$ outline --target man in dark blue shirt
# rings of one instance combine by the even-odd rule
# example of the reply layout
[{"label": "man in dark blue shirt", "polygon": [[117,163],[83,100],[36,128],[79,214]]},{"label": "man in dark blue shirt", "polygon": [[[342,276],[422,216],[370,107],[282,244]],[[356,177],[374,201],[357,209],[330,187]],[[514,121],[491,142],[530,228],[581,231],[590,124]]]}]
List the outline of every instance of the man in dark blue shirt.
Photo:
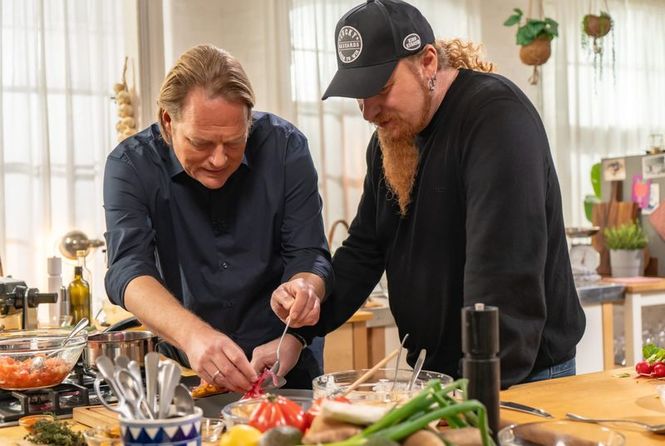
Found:
[{"label": "man in dark blue shirt", "polygon": [[[254,97],[249,81],[237,60],[219,48],[200,44],[183,54],[166,77],[159,94],[159,122],[122,142],[107,158],[104,186],[109,268],[105,279],[108,297],[137,316],[141,322],[184,352],[190,365],[205,381],[237,391],[247,390],[260,371],[276,362],[276,347],[284,325],[270,310],[270,296],[275,293],[310,297],[308,307],[291,307],[294,320],[318,319],[319,303],[331,286],[330,257],[324,235],[316,174],[305,137],[291,124],[269,113],[252,112]],[[280,350],[280,375],[285,375],[290,387],[311,387],[311,379],[321,372],[309,349],[302,350],[301,338],[294,333],[286,336]]]}]

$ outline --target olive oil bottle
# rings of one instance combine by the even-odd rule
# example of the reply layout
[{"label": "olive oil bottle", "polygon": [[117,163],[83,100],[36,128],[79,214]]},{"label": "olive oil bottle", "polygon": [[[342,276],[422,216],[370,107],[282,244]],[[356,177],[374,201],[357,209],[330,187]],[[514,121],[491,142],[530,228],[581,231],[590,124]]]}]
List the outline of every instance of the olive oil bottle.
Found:
[{"label": "olive oil bottle", "polygon": [[70,283],[68,287],[68,292],[70,300],[71,314],[73,319],[71,324],[75,324],[84,317],[92,321],[91,314],[91,297],[89,283],[83,279],[83,270],[82,266],[75,266],[74,278]]}]

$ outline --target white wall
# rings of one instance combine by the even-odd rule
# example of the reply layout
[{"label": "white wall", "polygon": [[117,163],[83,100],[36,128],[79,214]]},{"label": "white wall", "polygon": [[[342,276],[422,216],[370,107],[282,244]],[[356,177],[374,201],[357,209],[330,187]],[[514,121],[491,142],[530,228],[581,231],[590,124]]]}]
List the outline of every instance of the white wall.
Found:
[{"label": "white wall", "polygon": [[530,85],[528,81],[533,68],[522,64],[519,58],[519,47],[515,42],[516,27],[504,27],[503,23],[511,14],[516,5],[521,6],[514,0],[482,0],[480,10],[482,34],[482,41],[486,48],[488,59],[497,65],[497,71],[517,84],[527,95],[540,111],[541,103],[540,84],[536,86]]},{"label": "white wall", "polygon": [[288,64],[282,61],[290,61],[289,44],[289,35],[277,39],[275,28],[279,21],[288,20],[286,6],[287,2],[278,0],[219,1],[201,0],[164,0],[164,32],[165,66],[168,71],[179,55],[192,46],[203,43],[210,43],[227,50],[239,60],[245,69],[252,83],[257,100],[256,109],[274,112],[292,120],[291,110],[279,105],[285,103],[280,99],[290,97],[290,81],[288,77]]},{"label": "white wall", "polygon": [[[172,65],[177,56],[193,45],[201,43],[211,43],[229,51],[240,60],[252,81],[257,98],[257,108],[272,111],[291,119],[291,111],[280,107],[280,97],[289,98],[290,84],[287,71],[278,68],[277,58],[290,61],[288,36],[276,36],[275,25],[279,20],[288,20],[286,13],[287,2],[279,0],[218,1],[202,0],[164,0],[164,41],[166,70]],[[515,28],[504,27],[502,23],[511,13],[515,5],[514,0],[477,0],[477,7],[481,16],[481,34],[490,60],[497,63],[499,72],[514,81],[531,99],[537,107],[539,103],[539,88],[527,84],[532,69],[519,62],[518,48],[515,44]]]}]

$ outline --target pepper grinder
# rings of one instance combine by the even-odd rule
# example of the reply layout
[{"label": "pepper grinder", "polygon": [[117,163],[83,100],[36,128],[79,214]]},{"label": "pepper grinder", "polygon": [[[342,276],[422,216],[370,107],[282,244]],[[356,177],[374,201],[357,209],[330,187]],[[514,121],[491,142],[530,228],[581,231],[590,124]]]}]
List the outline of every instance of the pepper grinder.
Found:
[{"label": "pepper grinder", "polygon": [[499,312],[497,307],[476,303],[475,306],[462,307],[462,349],[464,356],[462,362],[463,377],[469,379],[468,388],[468,397],[479,401],[486,406],[489,427],[495,440],[498,432],[499,422],[500,361],[498,356],[499,350]]}]

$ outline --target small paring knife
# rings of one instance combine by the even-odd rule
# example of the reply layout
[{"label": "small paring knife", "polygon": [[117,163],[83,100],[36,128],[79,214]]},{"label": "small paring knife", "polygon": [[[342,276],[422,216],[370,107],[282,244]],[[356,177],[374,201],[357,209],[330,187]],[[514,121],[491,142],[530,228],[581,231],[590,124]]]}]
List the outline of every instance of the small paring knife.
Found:
[{"label": "small paring knife", "polygon": [[551,414],[544,410],[539,408],[536,408],[522,404],[514,402],[504,401],[500,401],[500,407],[506,409],[513,410],[529,414],[546,418],[554,418]]}]

